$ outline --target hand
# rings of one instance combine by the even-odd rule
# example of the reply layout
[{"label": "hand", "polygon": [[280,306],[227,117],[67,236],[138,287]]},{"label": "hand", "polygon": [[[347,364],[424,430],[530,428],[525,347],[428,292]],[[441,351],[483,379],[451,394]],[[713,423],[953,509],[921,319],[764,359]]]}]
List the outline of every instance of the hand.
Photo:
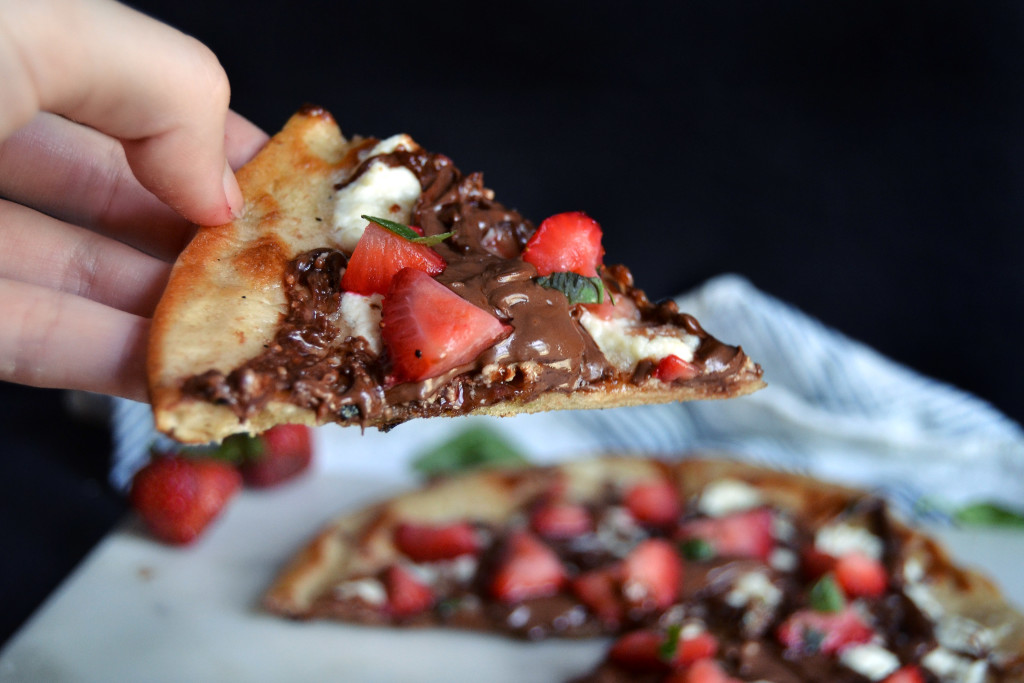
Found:
[{"label": "hand", "polygon": [[50,387],[81,389],[145,400],[145,356],[150,317],[168,277],[171,263],[193,234],[191,222],[206,225],[224,224],[240,213],[243,199],[231,169],[247,161],[266,142],[266,134],[228,109],[229,83],[215,56],[200,43],[163,24],[109,0],[0,0],[0,135],[0,380]]}]

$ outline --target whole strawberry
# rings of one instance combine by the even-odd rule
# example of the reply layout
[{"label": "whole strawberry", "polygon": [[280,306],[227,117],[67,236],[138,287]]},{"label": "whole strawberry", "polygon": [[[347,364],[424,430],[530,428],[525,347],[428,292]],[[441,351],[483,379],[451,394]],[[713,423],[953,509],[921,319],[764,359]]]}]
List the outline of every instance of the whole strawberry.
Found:
[{"label": "whole strawberry", "polygon": [[157,456],[134,476],[129,500],[154,535],[167,543],[186,544],[194,540],[221,511],[229,499],[240,489],[242,481],[240,474],[231,464],[215,460],[176,455]]},{"label": "whole strawberry", "polygon": [[240,435],[228,439],[246,439],[239,468],[246,484],[255,487],[269,487],[290,479],[309,467],[312,457],[312,445],[311,430],[304,425],[288,424],[276,426],[255,437]]}]

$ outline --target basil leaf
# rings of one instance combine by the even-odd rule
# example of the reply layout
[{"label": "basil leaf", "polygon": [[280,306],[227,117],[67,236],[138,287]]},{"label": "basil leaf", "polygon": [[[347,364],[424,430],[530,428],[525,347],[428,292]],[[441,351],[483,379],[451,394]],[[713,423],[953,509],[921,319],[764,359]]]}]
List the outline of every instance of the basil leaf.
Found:
[{"label": "basil leaf", "polygon": [[529,461],[517,448],[496,431],[486,427],[478,426],[466,429],[449,439],[417,456],[412,462],[413,469],[427,477],[433,477],[485,467],[514,467],[528,465]]},{"label": "basil leaf", "polygon": [[703,561],[712,559],[716,554],[713,545],[706,540],[701,538],[693,538],[681,543],[680,550],[685,559],[692,561]]},{"label": "basil leaf", "polygon": [[671,662],[677,653],[682,626],[681,624],[676,623],[669,625],[666,629],[665,639],[659,644],[658,651],[658,656],[662,661]]},{"label": "basil leaf", "polygon": [[818,612],[834,613],[841,611],[845,605],[845,596],[832,574],[827,574],[818,581],[811,589],[809,598],[811,607]]},{"label": "basil leaf", "polygon": [[375,223],[404,238],[411,242],[428,246],[433,246],[443,241],[452,235],[452,232],[447,232],[436,235],[428,236],[421,236],[406,225],[386,219],[367,215],[360,215],[363,219]]},{"label": "basil leaf", "polygon": [[978,503],[966,506],[956,511],[954,515],[955,520],[963,525],[990,526],[1024,528],[1024,514],[992,503]]},{"label": "basil leaf", "polygon": [[600,277],[587,277],[574,272],[556,272],[549,275],[536,278],[536,282],[543,287],[560,291],[568,298],[570,304],[583,303],[602,303],[605,295],[604,284]]}]

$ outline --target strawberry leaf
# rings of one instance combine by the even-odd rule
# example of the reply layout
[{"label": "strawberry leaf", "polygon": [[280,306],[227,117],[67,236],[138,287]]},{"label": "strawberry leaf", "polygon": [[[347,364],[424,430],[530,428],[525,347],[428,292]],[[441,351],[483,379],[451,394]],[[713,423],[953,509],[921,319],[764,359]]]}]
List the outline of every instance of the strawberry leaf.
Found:
[{"label": "strawberry leaf", "polygon": [[991,503],[976,503],[961,508],[954,513],[956,521],[964,525],[1013,527],[1024,528],[1024,516],[1019,512]]},{"label": "strawberry leaf", "polygon": [[549,275],[536,278],[536,282],[543,287],[560,291],[568,298],[570,304],[585,303],[603,303],[605,292],[604,283],[600,277],[587,277],[574,272],[556,272]]},{"label": "strawberry leaf", "polygon": [[428,236],[421,236],[406,225],[386,219],[367,215],[360,215],[364,219],[374,223],[414,243],[421,244],[428,246],[433,246],[443,241],[452,235],[452,232],[447,232],[436,235]]}]

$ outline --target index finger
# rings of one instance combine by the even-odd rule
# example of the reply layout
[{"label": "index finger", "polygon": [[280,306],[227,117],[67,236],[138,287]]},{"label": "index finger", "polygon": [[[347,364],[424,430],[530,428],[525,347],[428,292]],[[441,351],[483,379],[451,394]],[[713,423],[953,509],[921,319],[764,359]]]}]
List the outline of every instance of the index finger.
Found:
[{"label": "index finger", "polygon": [[230,91],[226,75],[212,52],[198,41],[127,7],[105,0],[35,0],[31,3],[0,0],[0,81],[5,83],[5,95],[0,101],[0,134],[4,137],[30,120],[38,110],[53,111],[95,128],[121,141],[129,164],[141,184],[189,220],[206,225],[226,223],[241,210],[242,197],[224,154],[224,134]]}]

